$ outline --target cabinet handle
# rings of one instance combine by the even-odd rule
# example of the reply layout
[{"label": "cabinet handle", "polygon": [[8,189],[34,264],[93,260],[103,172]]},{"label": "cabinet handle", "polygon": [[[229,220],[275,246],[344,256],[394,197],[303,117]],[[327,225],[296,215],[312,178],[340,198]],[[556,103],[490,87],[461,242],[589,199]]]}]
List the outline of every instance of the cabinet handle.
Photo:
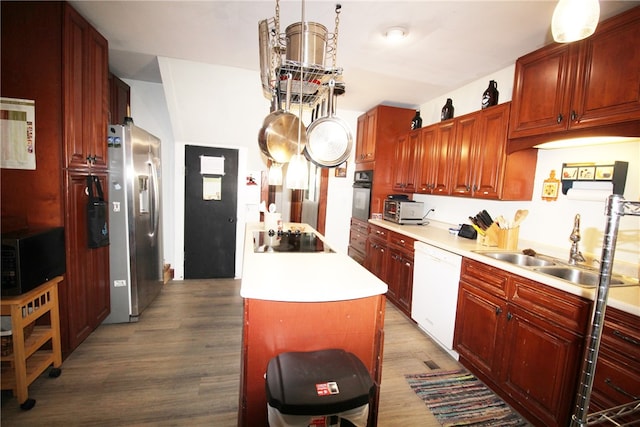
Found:
[{"label": "cabinet handle", "polygon": [[500,315],[502,312],[502,308],[500,307],[496,307],[495,313],[497,314],[495,315]]},{"label": "cabinet handle", "polygon": [[508,312],[506,318],[507,316],[507,319],[508,321],[512,319],[513,316],[511,312]]},{"label": "cabinet handle", "polygon": [[615,390],[619,393],[625,395],[625,396],[630,398],[635,401],[636,400],[640,399],[640,396],[635,396],[630,393],[626,392],[625,390],[618,386],[614,384],[612,380],[610,378],[606,378],[605,381],[606,384]]},{"label": "cabinet handle", "polygon": [[573,111],[572,109],[571,114],[571,121],[576,121],[577,119],[577,114],[574,109]]},{"label": "cabinet handle", "polygon": [[562,122],[563,118],[562,114],[558,114],[557,119],[557,123],[560,124]]},{"label": "cabinet handle", "polygon": [[613,333],[616,336],[620,338],[625,341],[637,346],[640,346],[640,342],[631,337],[628,336],[617,330],[614,330]]},{"label": "cabinet handle", "polygon": [[475,183],[473,186],[473,190],[474,192],[478,190],[477,184],[476,186]]}]

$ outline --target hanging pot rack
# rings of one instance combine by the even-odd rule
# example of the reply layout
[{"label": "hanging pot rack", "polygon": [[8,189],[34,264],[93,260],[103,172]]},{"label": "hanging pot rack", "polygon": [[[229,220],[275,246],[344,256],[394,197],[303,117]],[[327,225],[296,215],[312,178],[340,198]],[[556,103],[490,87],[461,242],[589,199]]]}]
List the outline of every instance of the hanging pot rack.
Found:
[{"label": "hanging pot rack", "polygon": [[261,75],[263,94],[267,99],[271,99],[273,87],[278,92],[280,101],[286,98],[287,76],[291,75],[293,80],[291,88],[290,100],[291,104],[300,104],[304,107],[312,109],[328,97],[328,84],[330,80],[336,81],[336,85],[343,93],[345,86],[341,79],[343,69],[336,66],[336,59],[338,35],[340,4],[336,5],[335,33],[327,33],[324,64],[333,64],[330,66],[304,63],[286,58],[287,42],[286,33],[280,32],[279,13],[279,2],[276,0],[276,16],[259,22],[261,50]]}]

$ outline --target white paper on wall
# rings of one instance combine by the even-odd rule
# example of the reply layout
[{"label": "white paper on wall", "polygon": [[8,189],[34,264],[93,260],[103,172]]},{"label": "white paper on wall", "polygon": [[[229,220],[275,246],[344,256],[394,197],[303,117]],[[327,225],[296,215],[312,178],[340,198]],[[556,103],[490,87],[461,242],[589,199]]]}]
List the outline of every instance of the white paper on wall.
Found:
[{"label": "white paper on wall", "polygon": [[224,175],[224,156],[220,157],[208,156],[200,156],[201,164],[201,168],[200,173],[210,175]]}]

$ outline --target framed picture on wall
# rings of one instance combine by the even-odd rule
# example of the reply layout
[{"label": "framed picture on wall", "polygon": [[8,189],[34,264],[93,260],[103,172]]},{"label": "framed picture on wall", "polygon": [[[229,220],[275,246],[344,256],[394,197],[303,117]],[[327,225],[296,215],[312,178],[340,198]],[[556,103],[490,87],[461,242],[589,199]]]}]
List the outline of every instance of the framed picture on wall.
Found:
[{"label": "framed picture on wall", "polygon": [[347,173],[347,162],[345,162],[335,168],[335,176],[338,177],[346,177]]}]

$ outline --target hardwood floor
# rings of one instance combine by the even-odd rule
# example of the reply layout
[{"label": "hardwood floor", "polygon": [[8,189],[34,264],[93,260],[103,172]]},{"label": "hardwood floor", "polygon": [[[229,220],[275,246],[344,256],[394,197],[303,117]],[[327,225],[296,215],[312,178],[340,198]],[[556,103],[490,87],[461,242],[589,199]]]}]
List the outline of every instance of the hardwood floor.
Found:
[{"label": "hardwood floor", "polygon": [[[138,323],[101,326],[63,362],[61,377],[53,379],[44,374],[29,387],[29,396],[36,400],[36,405],[31,411],[22,411],[16,399],[2,395],[1,423],[6,426],[237,426],[237,418],[242,318],[242,300],[239,296],[240,280],[191,280],[168,282],[161,294],[143,314]],[[443,369],[455,369],[460,365],[436,345],[409,320],[391,305],[387,303],[381,396],[378,423],[380,427],[440,426],[423,403],[408,386],[403,375],[430,371],[424,362],[431,361]]]}]

